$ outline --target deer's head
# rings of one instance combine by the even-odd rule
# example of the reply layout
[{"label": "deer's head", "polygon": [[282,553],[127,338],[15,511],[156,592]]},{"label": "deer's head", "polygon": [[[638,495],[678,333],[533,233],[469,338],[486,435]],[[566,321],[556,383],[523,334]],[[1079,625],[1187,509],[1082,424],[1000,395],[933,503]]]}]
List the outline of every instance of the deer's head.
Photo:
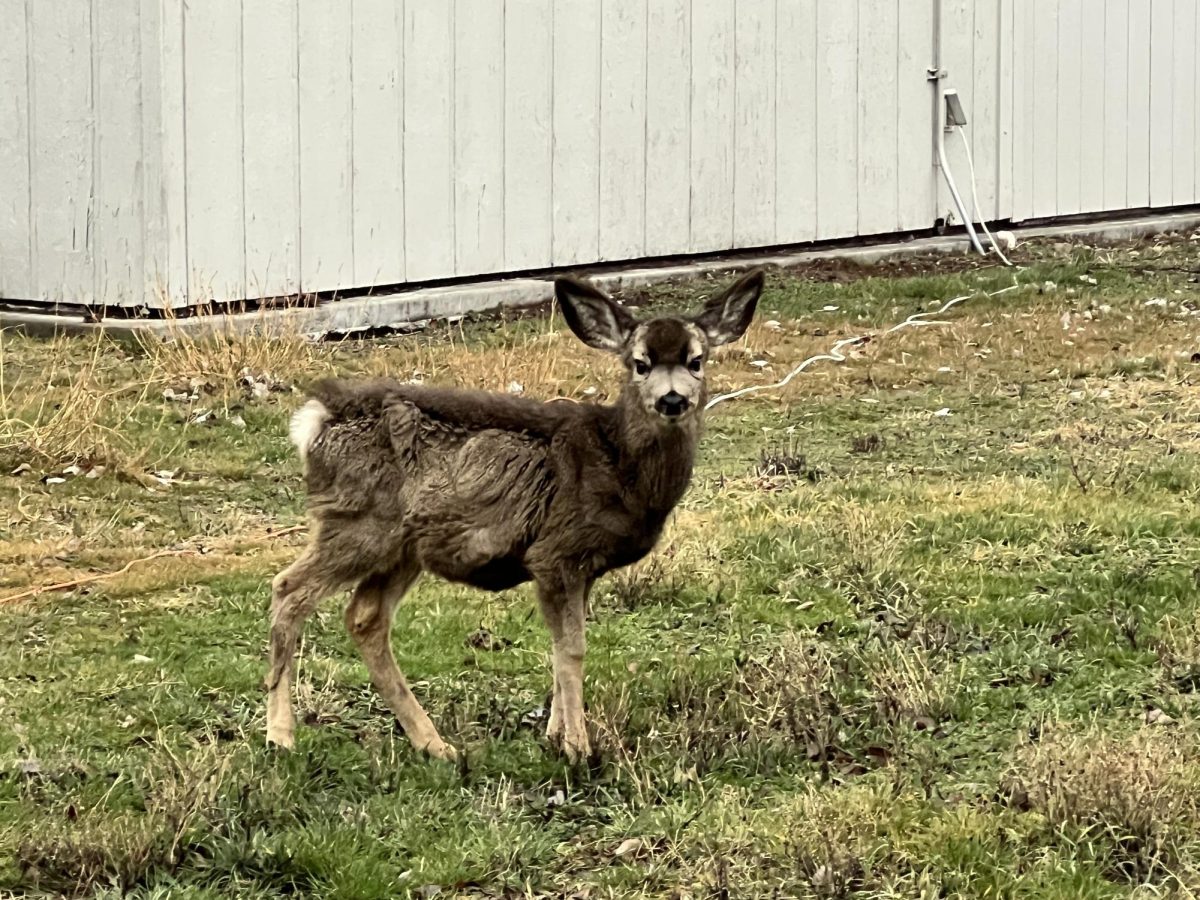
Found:
[{"label": "deer's head", "polygon": [[555,284],[557,298],[569,327],[586,345],[620,355],[627,370],[626,390],[633,394],[642,412],[667,426],[679,424],[696,415],[706,402],[705,367],[711,349],[741,338],[750,323],[765,281],[762,270],[754,270],[711,299],[698,314],[688,317],[660,317],[639,321],[593,284],[572,278],[559,278]]}]

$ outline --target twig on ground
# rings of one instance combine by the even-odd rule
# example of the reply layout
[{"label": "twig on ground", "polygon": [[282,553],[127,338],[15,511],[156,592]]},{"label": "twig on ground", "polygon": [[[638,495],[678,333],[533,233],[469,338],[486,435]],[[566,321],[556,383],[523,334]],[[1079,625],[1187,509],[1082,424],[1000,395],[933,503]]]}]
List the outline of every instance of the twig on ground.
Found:
[{"label": "twig on ground", "polygon": [[[140,557],[129,561],[119,569],[111,572],[98,573],[48,585],[35,586],[7,596],[0,597],[0,607],[8,605],[46,593],[55,593],[70,590],[123,575],[135,567],[165,557],[191,557],[203,555],[202,549],[163,549],[144,557]],[[271,532],[266,536],[273,539],[307,531],[308,525],[299,524]],[[193,539],[183,543],[196,543],[199,539]]]},{"label": "twig on ground", "polygon": [[148,556],[131,560],[120,569],[112,572],[99,573],[49,585],[38,586],[0,598],[0,606],[4,606],[45,593],[65,591],[122,575],[138,565],[169,556],[190,556],[199,555],[197,550],[162,550]]}]

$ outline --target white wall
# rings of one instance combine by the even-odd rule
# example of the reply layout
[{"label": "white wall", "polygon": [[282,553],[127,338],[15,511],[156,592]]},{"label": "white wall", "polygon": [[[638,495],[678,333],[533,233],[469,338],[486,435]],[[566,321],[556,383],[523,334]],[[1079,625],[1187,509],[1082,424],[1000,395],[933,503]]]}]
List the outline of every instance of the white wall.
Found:
[{"label": "white wall", "polygon": [[[934,0],[445,0],[0,0],[0,296],[107,304],[229,300],[924,229],[952,208],[932,164]],[[1025,218],[1198,202],[1197,16],[1195,0],[941,0],[941,62],[966,106],[983,210],[991,218]],[[955,136],[949,150],[961,183],[967,171]]]},{"label": "white wall", "polygon": [[1197,127],[1200,122],[1200,92],[1196,60],[1200,39],[1196,0],[1059,0],[1055,3],[1015,1],[1013,166],[1000,172],[1013,183],[1012,216],[1022,218],[1192,204],[1200,200],[1200,154],[1197,147]]}]

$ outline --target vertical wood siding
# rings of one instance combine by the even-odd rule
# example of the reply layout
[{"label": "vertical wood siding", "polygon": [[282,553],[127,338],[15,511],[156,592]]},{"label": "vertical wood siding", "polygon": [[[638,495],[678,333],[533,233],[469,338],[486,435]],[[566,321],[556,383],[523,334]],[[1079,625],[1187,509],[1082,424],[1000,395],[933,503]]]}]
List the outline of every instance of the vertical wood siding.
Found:
[{"label": "vertical wood siding", "polygon": [[[935,103],[927,69],[934,63],[937,0],[280,0],[78,0],[0,0],[0,296],[103,304],[192,303],[342,290],[608,261],[806,242],[929,228],[953,209],[933,162]],[[1200,16],[1193,0],[940,0],[942,85],[958,90],[966,110],[981,210],[990,219],[1014,219],[1193,204],[1200,200]],[[948,138],[951,165],[969,196],[966,157],[957,134]]]}]

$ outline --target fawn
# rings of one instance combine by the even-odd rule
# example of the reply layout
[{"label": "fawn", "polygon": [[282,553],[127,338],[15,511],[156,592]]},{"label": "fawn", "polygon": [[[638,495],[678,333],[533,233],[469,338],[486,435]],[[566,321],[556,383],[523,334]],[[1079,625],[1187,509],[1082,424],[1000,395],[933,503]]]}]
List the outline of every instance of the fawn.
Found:
[{"label": "fawn", "polygon": [[547,735],[571,761],[591,755],[581,692],[588,593],[598,576],[641,560],[656,544],[666,520],[690,482],[706,399],[705,364],[710,349],[742,337],[751,320],[765,280],[762,271],[753,271],[710,300],[698,315],[638,320],[594,285],[571,278],[556,279],[555,292],[568,326],[586,345],[620,355],[627,371],[618,401],[611,405],[547,402],[480,391],[428,387],[387,380],[320,382],[292,419],[291,434],[305,468],[312,537],[301,557],[273,580],[266,739],[284,748],[293,747],[295,722],[290,693],[296,647],[303,624],[324,597],[353,586],[344,621],[362,654],[372,681],[417,749],[447,760],[455,757],[408,686],[393,657],[390,636],[394,608],[422,571],[494,592],[532,580],[552,639],[553,690]]}]

